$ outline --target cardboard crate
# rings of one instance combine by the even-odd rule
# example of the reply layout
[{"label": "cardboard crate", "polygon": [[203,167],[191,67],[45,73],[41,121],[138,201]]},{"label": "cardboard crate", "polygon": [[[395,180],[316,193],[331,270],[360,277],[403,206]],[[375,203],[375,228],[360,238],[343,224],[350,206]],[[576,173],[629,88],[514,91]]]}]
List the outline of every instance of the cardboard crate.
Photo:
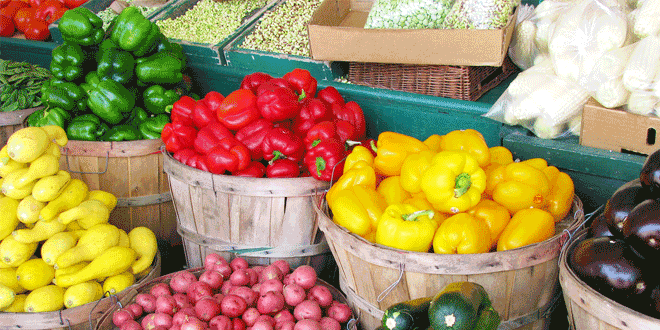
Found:
[{"label": "cardboard crate", "polygon": [[504,29],[481,30],[447,29],[367,29],[363,28],[374,0],[324,0],[314,14],[308,26],[312,59],[321,60],[413,64],[457,65],[464,66],[501,66],[506,55],[512,37],[518,10],[511,16]]},{"label": "cardboard crate", "polygon": [[586,146],[619,152],[636,153],[645,155],[649,155],[660,148],[660,118],[653,116],[645,116],[629,113],[619,108],[613,109],[605,108],[596,101],[591,98],[585,105],[582,116],[582,123],[580,139],[580,144]]}]

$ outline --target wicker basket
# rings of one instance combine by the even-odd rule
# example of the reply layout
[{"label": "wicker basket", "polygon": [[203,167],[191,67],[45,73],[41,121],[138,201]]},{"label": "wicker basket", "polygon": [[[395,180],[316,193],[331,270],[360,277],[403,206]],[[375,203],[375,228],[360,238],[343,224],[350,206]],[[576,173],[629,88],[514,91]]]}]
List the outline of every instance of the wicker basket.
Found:
[{"label": "wicker basket", "polygon": [[518,69],[507,56],[501,67],[479,66],[420,65],[402,64],[372,63],[350,62],[348,78],[351,83],[372,87],[389,89],[419,94],[463,100],[475,101],[485,93],[499,84]]}]

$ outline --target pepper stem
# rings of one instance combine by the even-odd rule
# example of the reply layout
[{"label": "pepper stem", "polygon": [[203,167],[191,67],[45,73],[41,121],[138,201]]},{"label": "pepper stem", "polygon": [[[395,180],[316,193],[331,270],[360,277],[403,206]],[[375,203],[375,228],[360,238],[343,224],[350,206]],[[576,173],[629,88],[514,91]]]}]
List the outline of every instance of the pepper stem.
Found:
[{"label": "pepper stem", "polygon": [[273,152],[274,158],[269,162],[273,162],[277,160],[282,158],[286,158],[286,156],[280,151],[277,150]]},{"label": "pepper stem", "polygon": [[306,97],[307,96],[305,91],[306,90],[302,89],[298,99],[299,102],[306,98]]},{"label": "pepper stem", "polygon": [[433,210],[421,210],[408,214],[403,214],[402,216],[403,220],[408,221],[419,221],[418,217],[426,215],[431,219],[433,219],[434,215],[435,214]]},{"label": "pepper stem", "polygon": [[317,157],[316,160],[315,165],[316,163],[316,170],[319,177],[323,174],[322,173],[320,173],[326,169],[327,162],[321,157]]},{"label": "pepper stem", "polygon": [[465,194],[470,188],[471,186],[471,181],[470,174],[466,173],[462,173],[457,176],[455,180],[454,195],[455,198],[458,198]]},{"label": "pepper stem", "polygon": [[373,140],[370,141],[370,146],[373,151],[376,152],[377,152],[378,148],[377,149],[376,142]]}]

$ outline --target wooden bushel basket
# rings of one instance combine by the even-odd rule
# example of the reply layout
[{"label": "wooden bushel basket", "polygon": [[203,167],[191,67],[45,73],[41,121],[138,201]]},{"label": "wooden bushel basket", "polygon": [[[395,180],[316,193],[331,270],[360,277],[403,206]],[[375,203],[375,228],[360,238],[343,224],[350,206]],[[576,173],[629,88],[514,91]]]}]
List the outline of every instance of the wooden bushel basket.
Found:
[{"label": "wooden bushel basket", "polygon": [[114,194],[118,199],[117,207],[112,211],[110,223],[128,232],[135,227],[144,226],[152,230],[158,239],[173,245],[180,245],[181,239],[176,232],[176,219],[166,176],[163,170],[163,158],[161,149],[164,145],[161,139],[114,142],[79,141],[71,140],[62,149],[62,155],[60,159],[60,169],[70,172],[72,178],[80,179],[87,184],[90,190],[100,189]]},{"label": "wooden bushel basket", "polygon": [[244,257],[250,264],[269,264],[278,259],[286,260],[294,268],[304,264],[310,264],[320,274],[332,257],[322,234],[318,229],[318,217],[313,205],[313,196],[328,189],[330,183],[317,180],[311,177],[293,178],[254,178],[225,175],[218,175],[187,166],[174,159],[169,153],[164,153],[164,169],[168,175],[178,223],[178,231],[183,239],[183,244],[188,268],[202,267],[206,254],[217,253],[229,261],[236,256]]},{"label": "wooden bushel basket", "polygon": [[336,224],[332,221],[324,196],[319,194],[314,202],[319,216],[319,226],[327,238],[333,255],[338,265],[341,288],[354,310],[359,311],[359,322],[363,330],[371,330],[379,326],[384,310],[396,303],[412,299],[435,296],[445,285],[458,281],[468,281],[481,284],[487,291],[494,307],[500,315],[502,322],[499,329],[549,329],[550,315],[560,297],[558,276],[559,252],[571,233],[582,224],[584,217],[582,202],[576,196],[568,216],[556,225],[556,235],[545,241],[512,250],[477,254],[439,254],[404,251],[372,243]]},{"label": "wooden bushel basket", "polygon": [[161,275],[161,256],[159,251],[147,275],[136,281],[134,285],[114,295],[80,306],[69,309],[65,309],[54,312],[30,313],[12,313],[0,312],[0,329],[19,329],[23,330],[28,329],[80,330],[90,330],[95,328],[100,321],[100,318],[119,301],[131,292],[132,288],[141,286],[145,283],[148,283]]},{"label": "wooden bushel basket", "polygon": [[576,245],[586,238],[587,230],[582,230],[573,238],[561,252],[559,268],[559,278],[568,314],[569,323],[572,330],[589,330],[593,329],[606,330],[629,329],[641,330],[660,329],[660,320],[628,308],[601,294],[581,280],[568,265],[568,256]]},{"label": "wooden bushel basket", "polygon": [[20,110],[0,113],[0,148],[5,146],[10,136],[15,132],[27,126],[26,121],[27,117],[36,111],[41,109],[44,107],[37,107]]}]

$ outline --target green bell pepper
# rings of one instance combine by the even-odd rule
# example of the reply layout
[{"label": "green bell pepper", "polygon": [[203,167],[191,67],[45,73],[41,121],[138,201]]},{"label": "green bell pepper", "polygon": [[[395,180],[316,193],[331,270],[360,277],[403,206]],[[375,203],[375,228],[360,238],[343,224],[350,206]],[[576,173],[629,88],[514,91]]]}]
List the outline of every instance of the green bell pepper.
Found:
[{"label": "green bell pepper", "polygon": [[50,65],[50,69],[53,76],[60,80],[73,81],[83,76],[85,69],[85,62],[87,58],[87,54],[80,45],[66,42],[53,49],[52,54],[52,59]]},{"label": "green bell pepper", "polygon": [[186,64],[185,58],[171,51],[162,51],[145,58],[138,59],[136,67],[136,75],[139,80],[144,83],[161,84],[174,84],[180,82],[183,78],[182,72]]},{"label": "green bell pepper", "polygon": [[86,104],[87,96],[82,88],[72,82],[52,81],[44,82],[41,88],[41,99],[42,103],[52,108],[56,107],[60,107],[75,114],[83,111],[87,108]]},{"label": "green bell pepper", "polygon": [[69,112],[59,107],[54,107],[52,108],[47,108],[39,110],[33,113],[29,116],[27,120],[28,126],[39,127],[55,125],[60,127],[65,128],[67,123],[70,118]]},{"label": "green bell pepper", "polygon": [[106,47],[99,51],[101,55],[98,61],[97,68],[97,73],[100,80],[105,80],[110,79],[123,84],[130,82],[134,75],[135,61],[134,57],[127,51],[118,48]]},{"label": "green bell pepper", "polygon": [[131,113],[126,120],[122,122],[122,124],[126,124],[136,126],[134,127],[139,127],[140,124],[145,120],[149,118],[149,114],[143,108],[139,107],[135,107]]},{"label": "green bell pepper", "polygon": [[146,89],[143,93],[143,100],[146,110],[153,114],[161,114],[166,112],[166,107],[172,105],[179,100],[180,96],[173,90],[167,90],[160,85],[152,85]]},{"label": "green bell pepper", "polygon": [[109,129],[101,138],[104,141],[127,141],[138,140],[142,139],[141,133],[139,131],[137,127],[127,124],[122,125],[117,125]]},{"label": "green bell pepper", "polygon": [[103,28],[103,23],[101,19],[89,9],[84,7],[76,7],[65,12],[60,19],[58,27],[64,41],[85,46],[89,46],[99,44],[103,39],[105,32]]},{"label": "green bell pepper", "polygon": [[170,119],[169,115],[165,114],[161,114],[156,116],[148,118],[142,122],[139,126],[139,130],[141,134],[144,139],[161,139],[161,133],[165,125],[169,123]]},{"label": "green bell pepper", "polygon": [[85,77],[85,82],[80,84],[80,86],[83,90],[83,91],[89,95],[89,93],[93,88],[97,86],[100,81],[97,71],[90,71]]},{"label": "green bell pepper", "polygon": [[69,140],[73,140],[96,141],[109,130],[109,126],[105,123],[97,116],[93,114],[86,114],[74,118],[68,126],[66,130]]},{"label": "green bell pepper", "polygon": [[91,111],[109,124],[116,124],[122,121],[127,114],[132,110],[135,105],[135,97],[133,93],[119,83],[113,80],[100,81],[96,86],[91,87],[89,92],[88,105]]},{"label": "green bell pepper", "polygon": [[153,50],[160,38],[161,33],[159,27],[148,19],[135,7],[130,6],[124,9],[116,18],[111,34],[111,40],[124,50],[133,52],[136,57],[140,57]]}]

